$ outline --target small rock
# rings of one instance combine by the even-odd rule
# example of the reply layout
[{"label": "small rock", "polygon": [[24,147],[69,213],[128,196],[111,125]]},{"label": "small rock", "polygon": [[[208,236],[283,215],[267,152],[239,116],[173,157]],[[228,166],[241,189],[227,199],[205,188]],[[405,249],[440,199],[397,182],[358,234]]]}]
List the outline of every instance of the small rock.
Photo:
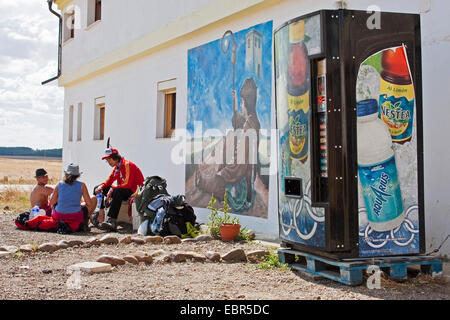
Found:
[{"label": "small rock", "polygon": [[135,243],[139,245],[145,244],[147,242],[143,239],[138,237],[132,237],[131,239],[133,243]]},{"label": "small rock", "polygon": [[250,239],[253,240],[254,240],[256,236],[254,231],[250,229],[246,232],[249,236],[250,234]]},{"label": "small rock", "polygon": [[186,259],[193,260],[197,262],[205,262],[207,258],[203,255],[196,252],[190,251],[186,252],[185,251]]},{"label": "small rock", "polygon": [[119,257],[108,255],[101,255],[97,260],[97,262],[108,263],[106,264],[111,264],[112,266],[123,265],[127,262]]},{"label": "small rock", "polygon": [[153,262],[153,257],[150,255],[146,253],[142,252],[137,252],[132,255],[140,262],[151,263]]},{"label": "small rock", "polygon": [[68,242],[64,240],[60,240],[57,244],[60,249],[67,249],[69,246]]},{"label": "small rock", "polygon": [[145,239],[144,240],[148,243],[161,243],[165,240],[160,236],[147,236],[143,238]]},{"label": "small rock", "polygon": [[42,270],[42,273],[47,274],[51,274],[52,272],[53,271],[49,269],[46,269]]},{"label": "small rock", "polygon": [[246,255],[243,249],[233,249],[221,257],[222,259],[223,260],[227,262],[236,262],[245,261],[247,260]]},{"label": "small rock", "polygon": [[31,245],[29,244],[25,244],[27,245],[21,245],[19,248],[19,249],[21,252],[30,253],[34,251],[34,247]]},{"label": "small rock", "polygon": [[93,245],[100,245],[103,243],[100,240],[95,237],[93,237],[89,238],[87,241],[86,239],[86,244]]},{"label": "small rock", "polygon": [[150,252],[150,256],[155,257],[167,254],[163,249],[157,249],[159,250],[155,250]]},{"label": "small rock", "polygon": [[80,240],[68,240],[67,243],[69,247],[80,246],[84,244],[84,242]]},{"label": "small rock", "polygon": [[158,256],[154,259],[154,262],[158,264],[163,264],[167,263],[171,261],[171,257],[170,254],[165,253],[165,254]]},{"label": "small rock", "polygon": [[130,237],[129,235],[124,237],[119,241],[119,243],[124,244],[130,244],[132,241],[131,235]]},{"label": "small rock", "polygon": [[219,262],[221,258],[220,254],[216,252],[212,251],[208,251],[205,253],[205,257],[209,260],[213,262]]},{"label": "small rock", "polygon": [[0,252],[4,251],[4,252],[8,251],[6,248],[6,246],[0,246]]},{"label": "small rock", "polygon": [[257,250],[247,253],[247,259],[251,262],[258,262],[262,261],[264,257],[269,255],[270,254],[268,250]]},{"label": "small rock", "polygon": [[200,235],[195,238],[198,241],[203,241],[207,242],[213,240],[214,238],[212,236],[208,235]]},{"label": "small rock", "polygon": [[106,244],[118,244],[119,242],[118,238],[113,236],[109,234],[103,236],[100,240],[101,243]]},{"label": "small rock", "polygon": [[10,257],[8,256],[12,255],[12,253],[7,251],[0,251],[0,258],[5,257]]},{"label": "small rock", "polygon": [[164,237],[164,243],[169,244],[178,244],[182,243],[180,238],[178,236],[172,235],[173,236],[168,236]]},{"label": "small rock", "polygon": [[8,211],[10,210],[9,206],[6,206],[2,209]]},{"label": "small rock", "polygon": [[54,252],[60,249],[59,246],[55,243],[45,243],[43,244],[42,244],[38,247],[38,251],[45,252]]},{"label": "small rock", "polygon": [[186,238],[181,240],[183,244],[184,243],[190,243],[199,241],[195,238]]},{"label": "small rock", "polygon": [[179,252],[178,251],[171,253],[170,256],[171,261],[176,263],[185,262],[186,260],[186,256],[183,252]]},{"label": "small rock", "polygon": [[18,247],[14,246],[4,246],[5,250],[3,250],[11,253],[16,253],[19,249]]},{"label": "small rock", "polygon": [[124,259],[125,261],[136,265],[139,264],[139,261],[135,256],[131,255],[127,255],[123,257],[123,261]]}]

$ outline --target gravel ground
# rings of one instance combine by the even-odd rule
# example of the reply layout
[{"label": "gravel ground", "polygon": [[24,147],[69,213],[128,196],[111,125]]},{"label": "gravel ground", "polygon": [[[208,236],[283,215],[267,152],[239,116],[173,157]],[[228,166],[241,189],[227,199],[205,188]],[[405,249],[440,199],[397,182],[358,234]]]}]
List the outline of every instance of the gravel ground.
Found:
[{"label": "gravel ground", "polygon": [[[444,277],[432,277],[419,274],[411,277],[405,282],[399,283],[382,276],[381,289],[369,289],[364,285],[352,287],[322,278],[312,278],[308,275],[280,268],[266,270],[256,269],[256,264],[246,263],[233,263],[191,262],[159,264],[160,263],[134,265],[129,263],[113,268],[112,272],[99,274],[82,274],[78,288],[71,288],[70,284],[73,277],[66,267],[76,263],[96,260],[101,254],[111,254],[121,257],[139,251],[149,252],[158,248],[172,253],[177,250],[198,252],[215,251],[223,254],[234,248],[243,248],[245,252],[268,247],[263,243],[258,242],[244,243],[227,243],[217,240],[208,242],[173,244],[126,244],[94,246],[90,248],[74,247],[50,253],[38,252],[30,254],[17,254],[0,258],[0,299],[55,299],[96,300],[100,299],[135,300],[226,300],[230,299],[237,300],[311,300],[315,299],[354,300],[385,299],[389,300],[404,299],[408,300],[417,299],[450,300],[449,286]],[[61,235],[54,233],[23,231],[16,228],[13,222],[15,215],[11,213],[0,213],[0,246],[7,245],[41,244],[45,242],[76,239],[85,240],[94,236],[100,236],[104,233],[94,228],[90,233],[70,235]],[[130,230],[122,229],[116,235],[121,236]]]}]

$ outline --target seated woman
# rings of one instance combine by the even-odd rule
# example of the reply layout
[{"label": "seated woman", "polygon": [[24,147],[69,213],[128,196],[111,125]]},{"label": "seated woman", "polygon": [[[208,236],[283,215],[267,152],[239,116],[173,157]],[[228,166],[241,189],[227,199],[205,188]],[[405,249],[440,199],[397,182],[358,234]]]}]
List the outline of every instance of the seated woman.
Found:
[{"label": "seated woman", "polygon": [[[65,172],[65,176],[63,181],[58,183],[52,195],[49,205],[52,207],[56,204],[53,211],[53,218],[57,221],[62,221],[69,225],[72,232],[81,231],[88,231],[87,224],[88,226],[89,217],[94,210],[97,202],[96,197],[90,197],[86,184],[76,180],[80,177],[79,166],[72,163],[67,166]],[[82,198],[83,198],[84,203],[80,203]]]}]

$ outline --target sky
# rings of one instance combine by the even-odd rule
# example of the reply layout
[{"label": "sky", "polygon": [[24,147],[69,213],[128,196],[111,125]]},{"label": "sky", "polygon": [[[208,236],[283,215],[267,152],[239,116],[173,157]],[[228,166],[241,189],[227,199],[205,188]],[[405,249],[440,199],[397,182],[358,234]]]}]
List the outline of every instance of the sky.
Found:
[{"label": "sky", "polygon": [[0,146],[23,146],[39,149],[62,148],[63,109],[64,93],[63,88],[57,87],[57,80],[42,86],[42,82],[57,75],[58,25],[58,18],[48,11],[47,0],[0,0]]}]

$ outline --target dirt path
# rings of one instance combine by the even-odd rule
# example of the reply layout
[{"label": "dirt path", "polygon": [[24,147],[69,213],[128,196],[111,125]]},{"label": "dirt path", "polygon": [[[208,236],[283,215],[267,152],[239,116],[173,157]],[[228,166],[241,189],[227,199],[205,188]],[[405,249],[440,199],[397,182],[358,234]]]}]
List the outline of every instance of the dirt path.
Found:
[{"label": "dirt path", "polygon": [[[75,247],[57,251],[53,253],[36,252],[32,254],[18,254],[0,258],[0,299],[79,299],[160,300],[257,299],[284,300],[311,299],[450,299],[449,287],[442,277],[417,276],[404,283],[398,283],[382,278],[381,289],[370,290],[365,285],[351,287],[324,279],[312,279],[304,274],[282,269],[260,270],[252,263],[233,263],[191,262],[159,264],[160,263],[134,265],[129,263],[114,268],[112,272],[92,275],[82,274],[76,287],[70,286],[72,274],[67,271],[67,267],[76,263],[95,260],[102,254],[112,254],[122,256],[139,251],[149,252],[158,249],[172,252],[177,250],[194,251],[201,253],[211,250],[224,254],[234,248],[243,248],[246,252],[266,247],[258,242],[233,244],[215,240],[209,242],[193,243],[184,243],[175,245],[146,243],[142,245],[133,244],[103,245],[89,248]],[[41,244],[45,242],[62,240],[79,239],[84,241],[93,236],[100,236],[101,231],[75,235],[65,235],[17,230],[13,223],[14,213],[0,214],[0,246],[5,245]],[[122,233],[130,230],[118,231]]]}]

